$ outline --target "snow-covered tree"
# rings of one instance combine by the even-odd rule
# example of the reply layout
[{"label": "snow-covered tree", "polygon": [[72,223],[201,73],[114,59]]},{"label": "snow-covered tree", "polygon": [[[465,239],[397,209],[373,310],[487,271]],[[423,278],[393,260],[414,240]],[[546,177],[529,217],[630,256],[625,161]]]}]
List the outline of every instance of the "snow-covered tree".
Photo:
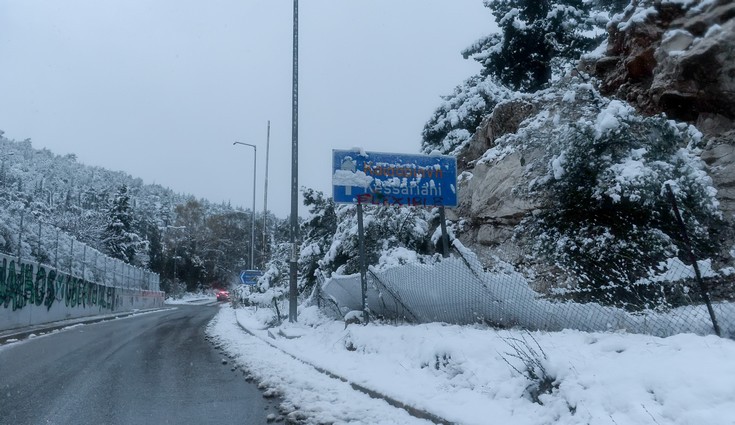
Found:
[{"label": "snow-covered tree", "polygon": [[631,0],[593,0],[594,7],[599,10],[604,11],[612,15],[623,12],[626,7],[631,4]]},{"label": "snow-covered tree", "polygon": [[485,116],[490,113],[499,102],[509,98],[512,92],[503,86],[496,83],[493,76],[477,76],[471,77],[455,88],[453,93],[443,97],[443,102],[435,111],[424,127],[422,134],[422,152],[428,154],[435,150],[445,154],[456,154],[470,139]]},{"label": "snow-covered tree", "polygon": [[[290,278],[290,262],[292,251],[292,244],[289,242],[290,238],[290,221],[287,217],[285,220],[275,220],[272,227],[271,240],[271,255],[269,260],[265,265],[263,269],[264,275],[259,279],[255,289],[255,293],[250,296],[249,301],[258,304],[272,306],[274,300],[282,302],[289,290]],[[298,285],[299,290],[303,290],[305,285]]]},{"label": "snow-covered tree", "polygon": [[[0,132],[0,238],[0,249],[17,254],[21,216],[29,220],[29,213],[42,222],[44,233],[50,232],[53,226],[59,227],[59,261],[65,265],[73,262],[75,270],[81,271],[84,260],[80,242],[109,254],[107,243],[120,247],[119,242],[125,242],[125,235],[142,242],[135,253],[134,264],[150,267],[161,274],[163,286],[172,281],[174,257],[177,257],[177,280],[192,288],[202,285],[226,285],[235,280],[238,272],[247,261],[249,251],[251,214],[224,204],[217,205],[204,200],[196,200],[196,205],[186,205],[194,200],[191,196],[174,192],[159,185],[144,185],[141,180],[122,173],[78,163],[75,154],[57,155],[46,149],[34,149],[30,140],[14,141],[8,139]],[[44,261],[56,258],[56,234],[46,236],[44,242],[53,248],[43,247],[38,254],[37,242],[27,243],[39,232],[36,228],[32,233],[24,229],[21,251]],[[256,252],[269,253],[269,247],[262,247],[262,238],[256,237]],[[262,235],[262,217],[256,213],[256,233]],[[276,226],[278,219],[269,214],[268,226]],[[127,195],[121,198],[117,188],[127,186]],[[118,218],[113,210],[122,206],[125,212]],[[169,229],[186,225],[191,231]],[[64,258],[68,255],[79,256],[78,260]],[[72,252],[70,235],[74,237],[74,248]]]},{"label": "snow-covered tree", "polygon": [[133,221],[132,211],[130,205],[130,197],[128,193],[128,186],[122,185],[118,189],[112,200],[108,211],[107,224],[103,233],[103,242],[106,252],[111,256],[130,264],[133,264],[138,254],[145,245],[139,235],[134,232],[132,227]]},{"label": "snow-covered tree", "polygon": [[319,267],[319,261],[330,247],[337,228],[337,217],[335,211],[335,205],[332,199],[326,196],[323,192],[307,188],[302,189],[304,200],[304,205],[309,209],[310,217],[305,220],[301,227],[301,235],[303,235],[303,242],[301,246],[299,261],[299,270],[305,286],[311,287],[316,281],[315,273]]},{"label": "snow-covered tree", "polygon": [[481,38],[463,52],[465,58],[471,57],[483,65],[482,75],[493,75],[498,81],[518,91],[535,92],[547,86],[549,82],[561,75],[584,53],[596,46],[601,39],[593,35],[591,31],[596,24],[600,24],[593,15],[591,2],[583,0],[485,0],[484,5],[491,9],[501,32]]}]

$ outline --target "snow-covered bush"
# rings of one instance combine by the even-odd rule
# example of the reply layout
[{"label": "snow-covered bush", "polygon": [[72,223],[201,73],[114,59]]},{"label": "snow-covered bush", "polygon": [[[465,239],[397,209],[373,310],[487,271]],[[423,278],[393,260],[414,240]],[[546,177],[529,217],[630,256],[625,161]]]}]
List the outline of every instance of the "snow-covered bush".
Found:
[{"label": "snow-covered bush", "polygon": [[[421,256],[430,253],[430,240],[429,223],[431,219],[431,213],[425,209],[404,207],[365,206],[363,219],[364,227],[366,265],[375,265],[388,261],[387,253],[400,254],[404,262],[414,258],[419,261]],[[359,245],[356,206],[350,205],[337,206],[337,229],[329,249],[320,262],[320,267],[325,273],[350,274],[359,273]],[[408,254],[409,250],[416,254]]]},{"label": "snow-covered bush", "polygon": [[619,101],[602,98],[589,85],[571,85],[569,92],[557,94],[547,92],[548,101],[559,95],[557,106],[544,111],[517,133],[501,139],[496,147],[484,155],[487,160],[496,159],[510,148],[523,151],[542,150],[541,158],[526,166],[528,182],[517,190],[535,199],[542,206],[519,226],[517,234],[529,242],[533,254],[545,257],[561,272],[555,277],[569,279],[572,298],[578,301],[592,301],[635,309],[665,305],[665,293],[660,284],[647,284],[640,280],[663,261],[676,255],[683,246],[666,191],[667,184],[672,187],[694,245],[698,252],[711,255],[719,249],[717,238],[711,233],[721,220],[714,189],[697,154],[702,136],[694,127],[668,121],[663,116],[641,117],[629,106]]},{"label": "snow-covered bush", "polygon": [[264,274],[259,278],[255,288],[258,293],[263,293],[273,288],[284,287],[288,287],[289,283],[290,260],[291,247],[291,243],[280,243],[273,248],[272,256],[269,262],[265,266]]},{"label": "snow-covered bush", "polygon": [[[548,369],[549,358],[537,340],[530,332],[527,331],[518,337],[508,336],[502,339],[512,351],[506,353],[502,358],[511,368],[515,372],[520,375],[525,377],[530,383],[526,388],[526,393],[533,402],[544,405],[540,397],[544,394],[551,394],[554,390],[558,390],[559,384],[556,377]],[[512,363],[521,362],[522,366],[517,366]],[[515,359],[515,361],[511,362],[510,358]]]}]

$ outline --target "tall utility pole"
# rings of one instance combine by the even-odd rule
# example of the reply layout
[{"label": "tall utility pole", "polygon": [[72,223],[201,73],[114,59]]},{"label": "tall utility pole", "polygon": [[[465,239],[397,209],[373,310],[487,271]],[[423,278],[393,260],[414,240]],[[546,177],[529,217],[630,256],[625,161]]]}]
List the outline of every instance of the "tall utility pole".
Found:
[{"label": "tall utility pole", "polygon": [[269,152],[270,130],[270,121],[268,121],[267,126],[267,136],[266,153],[265,174],[264,197],[263,231],[263,264],[264,268],[268,259],[264,256],[268,249],[267,232],[267,206],[268,188]]},{"label": "tall utility pole", "polygon": [[297,322],[297,271],[298,249],[297,243],[298,235],[298,0],[294,0],[293,5],[293,48],[292,113],[292,154],[291,187],[291,202],[290,235],[292,247],[290,262],[289,308],[289,322]]}]

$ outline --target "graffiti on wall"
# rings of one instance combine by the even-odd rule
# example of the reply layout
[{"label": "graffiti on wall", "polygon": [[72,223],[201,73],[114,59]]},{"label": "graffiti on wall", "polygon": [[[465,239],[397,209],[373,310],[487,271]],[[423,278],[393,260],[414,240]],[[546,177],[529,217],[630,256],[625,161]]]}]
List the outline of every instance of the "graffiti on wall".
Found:
[{"label": "graffiti on wall", "polygon": [[55,303],[63,302],[66,307],[80,307],[87,308],[96,307],[102,310],[114,310],[117,303],[115,287],[111,287],[91,282],[41,266],[34,268],[33,264],[16,263],[3,258],[0,262],[0,305],[4,308],[12,308],[13,311],[21,309],[27,306],[46,306],[48,311]]}]

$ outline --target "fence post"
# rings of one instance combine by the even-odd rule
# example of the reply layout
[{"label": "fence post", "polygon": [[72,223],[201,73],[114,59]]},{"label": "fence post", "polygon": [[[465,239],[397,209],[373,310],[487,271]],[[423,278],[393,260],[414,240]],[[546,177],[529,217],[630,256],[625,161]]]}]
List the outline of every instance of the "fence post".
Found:
[{"label": "fence post", "polygon": [[54,268],[58,270],[58,256],[59,236],[59,230],[57,227],[56,232],[55,252],[54,267]]},{"label": "fence post", "polygon": [[449,239],[447,231],[446,224],[445,208],[443,205],[439,207],[440,223],[441,230],[442,236],[442,250],[443,250],[442,254],[443,258],[449,258],[449,248],[448,244]]},{"label": "fence post", "polygon": [[74,243],[75,239],[72,235],[70,248],[69,267],[69,275],[73,277],[73,261]]},{"label": "fence post", "polygon": [[322,288],[321,288],[324,281],[324,277],[320,269],[316,271],[316,276],[315,293],[317,301],[317,306],[320,310],[321,308],[321,292]]},{"label": "fence post", "polygon": [[672,205],[676,219],[682,234],[682,238],[690,260],[693,266],[698,284],[699,284],[701,294],[705,302],[713,325],[714,331],[717,336],[721,336],[720,329],[710,299],[707,289],[702,279],[696,256],[692,251],[691,244],[685,225],[681,217],[674,194],[669,184],[665,184],[667,190],[669,199]]},{"label": "fence post", "polygon": [[84,244],[83,252],[82,267],[82,275],[81,277],[83,281],[86,281],[86,274],[85,276],[86,268],[86,254],[87,246],[88,245]]},{"label": "fence post", "polygon": [[20,265],[21,261],[22,253],[21,254],[22,244],[23,224],[24,220],[24,216],[25,215],[21,214],[20,226],[18,242],[18,264]]},{"label": "fence post", "polygon": [[39,218],[39,224],[38,243],[38,250],[37,254],[38,258],[37,259],[40,267],[41,261],[41,251],[42,231],[42,222]]}]

